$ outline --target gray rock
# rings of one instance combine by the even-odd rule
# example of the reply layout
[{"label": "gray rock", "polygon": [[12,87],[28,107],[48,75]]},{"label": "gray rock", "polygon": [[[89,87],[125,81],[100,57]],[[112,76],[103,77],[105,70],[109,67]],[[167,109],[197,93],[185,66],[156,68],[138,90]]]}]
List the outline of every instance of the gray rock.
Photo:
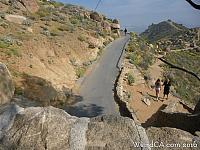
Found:
[{"label": "gray rock", "polygon": [[12,6],[16,6],[23,10],[26,10],[32,13],[34,13],[38,11],[39,7],[39,6],[36,0],[9,0],[9,2],[10,2]]},{"label": "gray rock", "polygon": [[13,15],[7,14],[6,16],[5,14],[5,19],[8,21],[19,24],[23,24],[23,22],[27,20],[27,18],[23,16],[17,15]]},{"label": "gray rock", "polygon": [[[28,108],[15,115],[13,123],[9,125],[11,127],[9,128],[3,128],[2,133],[4,133],[1,139],[1,143],[0,143],[4,148],[9,149],[34,149],[39,150],[48,149],[73,149],[73,147],[71,148],[70,145],[71,129],[73,125],[77,120],[77,118],[76,117],[72,117],[66,113],[62,110],[61,110],[51,107],[46,108],[32,107],[33,108]],[[5,117],[5,113],[4,113],[0,115],[1,117]],[[13,109],[9,109],[10,113]]]},{"label": "gray rock", "polygon": [[134,150],[141,149],[141,147],[135,147],[135,142],[141,143],[142,135],[137,134],[142,130],[145,130],[141,126],[139,129],[134,120],[117,116],[104,116],[91,119],[87,118],[79,118],[71,116],[64,111],[53,107],[31,107],[23,109],[15,105],[11,105],[6,107],[7,108],[0,109],[0,134],[1,132],[0,141],[0,149],[17,149],[15,150],[28,149],[42,150],[45,149],[66,149],[73,150],[96,149],[103,149],[124,150],[122,149],[130,150]]},{"label": "gray rock", "polygon": [[141,140],[138,130],[137,126],[134,121],[128,118],[119,117],[115,116],[101,116],[103,117],[92,118],[88,126],[87,137],[88,142],[87,143],[86,149],[91,150],[101,149],[118,150],[133,150],[142,149],[139,147],[137,147],[133,144],[138,143],[142,143]]},{"label": "gray rock", "polygon": [[0,105],[7,103],[9,103],[14,94],[14,89],[15,91],[14,87],[11,77],[10,73],[7,68],[4,64],[0,63]]},{"label": "gray rock", "polygon": [[[171,128],[166,128],[168,127],[162,128],[158,128],[152,127],[147,129],[147,134],[149,138],[152,150],[171,150],[169,149],[176,150],[198,150],[200,145],[198,145],[198,140],[191,134],[185,131],[179,129]],[[189,145],[186,145],[187,144]]]}]

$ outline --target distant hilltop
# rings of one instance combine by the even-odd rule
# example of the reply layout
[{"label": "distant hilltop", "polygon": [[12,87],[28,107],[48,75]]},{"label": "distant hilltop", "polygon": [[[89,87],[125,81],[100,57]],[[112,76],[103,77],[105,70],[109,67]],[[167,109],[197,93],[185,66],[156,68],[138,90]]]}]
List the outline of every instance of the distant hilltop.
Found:
[{"label": "distant hilltop", "polygon": [[197,28],[188,28],[184,26],[181,24],[176,23],[170,20],[166,20],[168,21],[164,21],[157,24],[153,24],[149,26],[147,30],[140,34],[140,36],[148,41],[153,44],[157,44],[161,49],[183,49],[191,47],[195,47],[200,45],[200,28],[196,27]]},{"label": "distant hilltop", "polygon": [[182,32],[187,31],[190,29],[186,27],[181,24],[176,23],[171,20],[166,20],[168,21],[164,21],[157,24],[153,24],[149,26],[147,30],[145,30],[142,34],[141,32],[141,36],[142,36],[151,42],[154,42],[164,38],[167,38]]}]

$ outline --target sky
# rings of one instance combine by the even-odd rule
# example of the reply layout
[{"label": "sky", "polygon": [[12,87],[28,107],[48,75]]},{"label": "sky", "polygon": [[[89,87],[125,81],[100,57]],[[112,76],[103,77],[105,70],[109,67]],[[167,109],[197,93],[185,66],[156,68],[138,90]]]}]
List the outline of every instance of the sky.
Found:
[{"label": "sky", "polygon": [[[119,19],[121,24],[122,28],[126,27],[130,30],[133,30],[137,32],[141,32],[145,30],[150,24],[154,23],[158,23],[165,20],[171,19],[171,20],[184,25],[188,27],[200,27],[200,10],[197,10],[193,8],[184,0],[102,0],[97,10],[97,12],[99,12],[105,15],[110,18],[115,18]],[[88,9],[93,10],[96,6],[98,2],[98,0],[57,0],[65,3],[69,3],[78,5],[83,6]],[[200,4],[200,0],[194,0],[192,1],[196,2]]]}]

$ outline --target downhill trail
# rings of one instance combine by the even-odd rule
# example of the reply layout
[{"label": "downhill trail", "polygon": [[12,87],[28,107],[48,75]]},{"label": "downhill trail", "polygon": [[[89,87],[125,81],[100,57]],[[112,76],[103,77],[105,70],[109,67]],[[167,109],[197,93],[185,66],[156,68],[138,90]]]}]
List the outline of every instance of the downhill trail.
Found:
[{"label": "downhill trail", "polygon": [[119,68],[117,67],[123,51],[125,45],[128,41],[130,37],[130,36],[127,35],[120,38],[116,40],[111,43],[104,49],[104,53],[102,55],[100,59],[91,72],[84,80],[80,87],[80,94],[79,101],[75,104],[74,105],[67,108],[66,110],[69,114],[80,117],[95,117],[97,116],[106,114],[107,115],[120,115],[119,108],[116,102],[115,101],[114,95],[115,83],[117,77],[119,73]]}]

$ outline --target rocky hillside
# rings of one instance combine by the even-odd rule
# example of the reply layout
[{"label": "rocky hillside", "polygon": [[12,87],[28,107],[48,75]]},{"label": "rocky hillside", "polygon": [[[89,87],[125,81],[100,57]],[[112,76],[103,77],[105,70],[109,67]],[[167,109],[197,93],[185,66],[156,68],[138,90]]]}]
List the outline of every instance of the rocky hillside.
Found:
[{"label": "rocky hillside", "polygon": [[52,1],[20,0],[0,0],[0,61],[6,64],[14,78],[16,88],[15,95],[23,95],[29,98],[52,104],[58,100],[62,103],[66,101],[71,90],[74,86],[76,81],[83,76],[89,65],[93,63],[102,52],[103,48],[111,41],[119,36],[119,30],[120,26],[118,20],[109,19],[102,15],[95,12],[89,11],[81,7],[68,4],[65,5],[61,3]]},{"label": "rocky hillside", "polygon": [[13,87],[9,72],[4,64],[0,64],[0,79],[2,79],[0,83],[0,92],[3,96],[0,95],[0,101],[2,102],[0,105],[0,149],[6,150],[7,149],[29,149],[42,150],[48,149],[91,150],[103,149],[124,150],[142,150],[140,149],[148,150],[152,149],[155,150],[159,149],[167,150],[171,147],[181,150],[195,150],[199,149],[200,139],[199,131],[200,123],[198,111],[200,110],[199,104],[194,114],[185,114],[173,112],[166,109],[162,111],[156,116],[159,119],[155,120],[155,127],[143,128],[136,118],[132,119],[118,116],[100,116],[96,118],[79,118],[71,116],[64,111],[53,107],[35,107],[23,108],[15,104],[10,102],[13,96]]},{"label": "rocky hillside", "polygon": [[164,21],[157,24],[153,24],[149,26],[147,30],[145,30],[142,34],[141,32],[141,36],[145,37],[147,39],[152,42],[154,42],[161,39],[173,36],[173,35],[177,34],[186,30],[188,30],[187,28],[180,24],[178,24],[170,20],[166,20],[168,21]]},{"label": "rocky hillside", "polygon": [[198,39],[198,32],[200,35],[200,29],[198,28],[192,28],[190,29],[186,27],[181,24],[178,24],[170,20],[166,21],[164,21],[157,24],[153,24],[149,26],[147,30],[142,33],[141,32],[141,36],[150,42],[156,44],[160,50],[179,49],[194,47],[197,45],[198,46],[200,46],[200,42]]}]

